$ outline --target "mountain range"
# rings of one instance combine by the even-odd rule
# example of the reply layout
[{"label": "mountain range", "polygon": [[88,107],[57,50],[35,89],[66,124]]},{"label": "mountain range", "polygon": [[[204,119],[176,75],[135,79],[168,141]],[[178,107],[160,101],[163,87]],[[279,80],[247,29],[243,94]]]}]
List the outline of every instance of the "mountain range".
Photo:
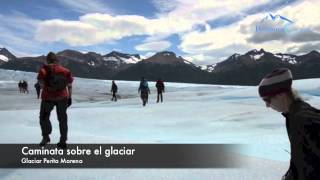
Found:
[{"label": "mountain range", "polygon": [[[61,64],[71,70],[74,76],[86,78],[122,80],[138,80],[142,77],[146,77],[147,79],[152,81],[161,78],[169,82],[202,83],[209,84],[244,85],[257,85],[266,74],[279,67],[286,67],[292,70],[293,75],[295,79],[320,78],[320,53],[316,50],[303,55],[281,54],[283,53],[273,54],[262,49],[258,50],[254,49],[244,54],[233,54],[225,60],[218,63],[204,66],[199,66],[170,51],[165,51],[159,52],[148,58],[143,59],[137,54],[127,54],[113,51],[108,54],[103,55],[93,52],[84,53],[72,50],[66,50],[56,53]],[[5,48],[0,48],[0,68],[6,69],[36,72],[45,64],[45,56],[31,57],[23,57],[19,58],[15,56]]]}]

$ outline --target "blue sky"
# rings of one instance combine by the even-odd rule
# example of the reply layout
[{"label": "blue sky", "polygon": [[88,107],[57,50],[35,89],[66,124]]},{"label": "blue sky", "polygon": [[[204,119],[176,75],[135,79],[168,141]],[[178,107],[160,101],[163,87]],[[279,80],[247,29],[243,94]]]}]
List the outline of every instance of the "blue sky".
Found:
[{"label": "blue sky", "polygon": [[[146,58],[159,51],[169,50],[197,64],[214,64],[235,53],[243,53],[250,50],[263,48],[268,51],[273,52],[292,53],[297,54],[319,49],[320,41],[319,2],[308,0],[248,0],[244,1],[224,0],[139,0],[132,1],[126,0],[111,1],[93,0],[89,1],[83,0],[30,0],[26,1],[16,0],[1,0],[0,5],[1,9],[0,16],[0,47],[5,47],[18,56],[32,56],[43,55],[50,51],[58,52],[67,49],[78,50],[84,52],[92,51],[102,54],[106,54],[114,50],[126,53],[137,53]],[[282,15],[294,21],[294,26],[291,32],[255,32],[256,24],[269,13]],[[270,21],[266,26],[272,26],[283,27],[282,21],[274,24]],[[302,33],[301,29],[309,29]]]}]

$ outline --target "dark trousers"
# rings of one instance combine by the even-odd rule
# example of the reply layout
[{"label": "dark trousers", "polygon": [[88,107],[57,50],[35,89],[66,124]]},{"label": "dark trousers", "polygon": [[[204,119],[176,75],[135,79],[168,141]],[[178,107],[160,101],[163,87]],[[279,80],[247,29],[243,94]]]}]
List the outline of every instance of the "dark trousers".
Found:
[{"label": "dark trousers", "polygon": [[112,93],[112,102],[113,100],[117,101],[117,99],[116,92],[114,90]]},{"label": "dark trousers", "polygon": [[147,90],[143,90],[142,89],[141,94],[140,96],[143,102],[143,106],[145,106],[148,101],[148,91]]},{"label": "dark trousers", "polygon": [[163,101],[163,97],[161,89],[160,92],[158,89],[157,94],[157,101],[158,103],[160,98],[161,100],[162,103]]},{"label": "dark trousers", "polygon": [[37,95],[38,100],[40,96],[40,89],[36,89]]},{"label": "dark trousers", "polygon": [[57,116],[59,123],[60,135],[60,141],[64,143],[67,139],[67,130],[68,132],[67,117],[67,99],[63,99],[65,100],[53,101],[42,100],[40,110],[40,124],[42,132],[42,137],[48,137],[50,133],[51,135],[52,130],[52,126],[50,120],[50,114],[54,107],[55,105],[56,107]]}]

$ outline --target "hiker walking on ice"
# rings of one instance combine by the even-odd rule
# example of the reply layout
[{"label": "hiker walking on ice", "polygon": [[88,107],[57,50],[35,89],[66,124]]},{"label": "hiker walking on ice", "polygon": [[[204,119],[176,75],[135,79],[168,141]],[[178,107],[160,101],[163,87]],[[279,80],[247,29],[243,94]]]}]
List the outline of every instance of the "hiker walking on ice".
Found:
[{"label": "hiker walking on ice", "polygon": [[143,106],[145,106],[148,101],[148,96],[150,93],[150,89],[149,89],[147,80],[143,77],[142,76],[139,87],[138,92],[140,92],[140,96],[143,103]]},{"label": "hiker walking on ice", "polygon": [[63,149],[67,147],[66,141],[67,141],[68,126],[67,123],[68,119],[67,112],[67,108],[71,105],[72,101],[72,87],[73,77],[70,71],[59,64],[59,61],[56,55],[52,52],[49,52],[46,58],[48,64],[43,66],[40,70],[38,74],[38,80],[42,88],[41,99],[42,99],[40,109],[40,124],[43,137],[39,145],[43,146],[50,142],[50,135],[52,131],[52,126],[50,120],[50,114],[54,107],[56,107],[58,122],[59,120],[60,140],[57,144],[58,148],[62,148]]},{"label": "hiker walking on ice", "polygon": [[157,93],[157,104],[161,98],[161,102],[163,102],[163,97],[162,93],[164,92],[165,88],[163,80],[160,78],[159,77],[156,83]]},{"label": "hiker walking on ice", "polygon": [[301,99],[295,90],[292,89],[292,75],[290,70],[286,68],[281,68],[275,70],[263,78],[259,85],[259,95],[264,100],[266,107],[270,107],[284,116],[291,149],[291,157],[289,169],[282,178],[282,180],[318,180],[320,177],[320,111]]},{"label": "hiker walking on ice", "polygon": [[40,94],[41,86],[39,82],[35,83],[34,87],[35,87],[37,95],[38,100],[40,96]]},{"label": "hiker walking on ice", "polygon": [[112,92],[112,97],[111,101],[117,101],[117,95],[116,95],[118,88],[114,80],[112,81],[111,94]]},{"label": "hiker walking on ice", "polygon": [[28,94],[29,93],[28,88],[28,84],[26,80],[23,80],[22,83],[22,87],[23,93],[27,93]]},{"label": "hiker walking on ice", "polygon": [[23,88],[22,85],[23,87],[22,82],[23,81],[19,81],[18,86],[20,94],[21,93],[23,93]]}]

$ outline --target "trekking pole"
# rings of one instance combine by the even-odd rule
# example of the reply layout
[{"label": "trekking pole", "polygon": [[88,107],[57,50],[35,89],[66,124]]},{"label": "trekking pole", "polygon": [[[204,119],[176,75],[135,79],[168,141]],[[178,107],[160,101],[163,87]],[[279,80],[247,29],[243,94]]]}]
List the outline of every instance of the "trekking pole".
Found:
[{"label": "trekking pole", "polygon": [[283,150],[289,154],[291,153],[286,149]]}]

